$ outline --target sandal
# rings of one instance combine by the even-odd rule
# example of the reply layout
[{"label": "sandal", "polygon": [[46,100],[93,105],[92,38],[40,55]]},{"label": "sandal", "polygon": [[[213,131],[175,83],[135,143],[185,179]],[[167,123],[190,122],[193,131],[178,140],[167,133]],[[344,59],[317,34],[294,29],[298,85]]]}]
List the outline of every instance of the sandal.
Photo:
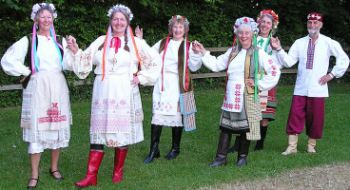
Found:
[{"label": "sandal", "polygon": [[36,181],[35,185],[33,186],[28,185],[27,188],[28,190],[32,190],[36,188],[37,184],[38,184],[39,178],[30,178],[28,181],[28,183],[32,181]]},{"label": "sandal", "polygon": [[[51,170],[50,168],[49,172],[52,177],[56,180],[59,181],[64,179],[64,178],[61,174],[59,170],[51,171]],[[58,177],[55,175],[54,174],[55,173],[57,173],[61,176],[59,177]]]}]

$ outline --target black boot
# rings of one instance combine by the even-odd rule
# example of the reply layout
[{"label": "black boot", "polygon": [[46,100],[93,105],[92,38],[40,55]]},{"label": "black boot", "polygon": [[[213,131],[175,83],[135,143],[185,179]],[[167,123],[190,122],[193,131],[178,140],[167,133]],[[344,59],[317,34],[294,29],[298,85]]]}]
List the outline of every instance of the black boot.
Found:
[{"label": "black boot", "polygon": [[228,133],[221,130],[219,138],[219,141],[216,156],[215,160],[211,163],[209,165],[210,167],[214,167],[224,165],[228,164],[227,163],[227,154],[228,146],[229,146],[232,135]]},{"label": "black boot", "polygon": [[159,145],[161,133],[162,131],[162,126],[158,125],[152,125],[151,128],[151,139],[150,150],[149,155],[145,158],[144,163],[146,164],[152,162],[154,158],[158,158],[160,157],[160,153],[158,145]]},{"label": "black boot", "polygon": [[247,155],[241,154],[243,155],[239,155],[237,161],[236,166],[239,167],[246,165],[247,165]]},{"label": "black boot", "polygon": [[242,134],[240,140],[240,144],[238,152],[237,163],[236,161],[236,166],[240,167],[246,165],[247,165],[247,158],[249,150],[250,141],[246,139],[246,134]]},{"label": "black boot", "polygon": [[233,153],[237,151],[238,151],[240,139],[239,140],[240,136],[236,136],[236,138],[233,146],[228,149],[228,153]]},{"label": "black boot", "polygon": [[269,126],[260,126],[261,135],[261,139],[257,141],[256,145],[254,149],[255,151],[259,150],[263,150],[264,146],[264,142],[266,135],[268,127]]},{"label": "black boot", "polygon": [[172,147],[168,154],[167,154],[165,158],[168,160],[170,160],[174,159],[179,155],[180,151],[180,145],[181,139],[183,128],[184,127],[173,127],[172,130]]}]

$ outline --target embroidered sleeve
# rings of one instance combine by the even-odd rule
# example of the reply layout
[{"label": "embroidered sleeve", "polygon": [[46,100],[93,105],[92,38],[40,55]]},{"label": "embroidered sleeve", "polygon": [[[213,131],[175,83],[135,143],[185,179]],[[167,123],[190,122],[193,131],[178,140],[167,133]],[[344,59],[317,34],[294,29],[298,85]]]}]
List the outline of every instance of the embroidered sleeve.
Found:
[{"label": "embroidered sleeve", "polygon": [[140,55],[142,61],[141,66],[141,71],[139,71],[137,76],[141,84],[146,86],[150,85],[154,85],[158,78],[160,74],[161,66],[161,58],[158,52],[155,48],[151,48],[144,40],[140,40],[140,45],[139,49]]},{"label": "embroidered sleeve", "polygon": [[[1,64],[2,68],[6,74],[13,76],[19,76],[23,75],[24,76],[28,76],[31,72],[28,67],[24,65],[25,58],[30,47],[29,46],[29,41],[27,37],[25,36],[15,43],[6,51],[1,60]],[[30,57],[27,59],[30,60]]]},{"label": "embroidered sleeve", "polygon": [[273,60],[281,70],[283,67],[287,67],[284,65],[287,65],[283,63],[283,59],[279,58],[281,57],[288,56],[288,54],[283,50],[285,49],[282,49],[278,51],[273,50],[272,53],[271,57],[272,57]]},{"label": "embroidered sleeve", "polygon": [[259,50],[259,63],[260,67],[264,70],[266,74],[264,75],[262,79],[259,80],[258,85],[259,90],[263,90],[262,91],[271,89],[272,88],[277,85],[280,75],[280,71],[279,66],[275,63],[271,57],[262,50]]},{"label": "embroidered sleeve", "polygon": [[67,56],[65,56],[65,64],[67,65],[67,69],[71,70],[81,79],[85,79],[89,74],[92,70],[93,64],[97,63],[93,63],[94,57],[99,48],[103,43],[105,38],[106,37],[102,36],[97,39],[85,50],[79,49],[77,53],[74,55],[71,51],[67,49]]}]

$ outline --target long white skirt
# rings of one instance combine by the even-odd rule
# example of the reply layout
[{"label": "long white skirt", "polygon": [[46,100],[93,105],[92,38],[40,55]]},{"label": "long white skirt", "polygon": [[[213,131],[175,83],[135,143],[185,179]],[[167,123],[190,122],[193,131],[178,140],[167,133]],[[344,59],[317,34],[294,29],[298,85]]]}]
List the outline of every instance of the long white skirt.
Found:
[{"label": "long white skirt", "polygon": [[100,74],[95,78],[93,92],[91,116],[90,139],[90,144],[101,144],[106,145],[109,147],[119,147],[137,143],[144,140],[143,126],[142,122],[144,117],[142,107],[141,98],[138,86],[131,85],[131,82],[127,76],[113,75],[106,75],[102,82]]},{"label": "long white skirt", "polygon": [[72,123],[72,118],[69,97],[69,93],[66,81],[61,71],[41,71],[32,75],[30,80],[26,89],[23,90],[23,97],[21,119],[21,126],[23,129],[23,141],[31,143],[38,143],[45,149],[54,149],[68,147],[70,138],[70,126]]}]

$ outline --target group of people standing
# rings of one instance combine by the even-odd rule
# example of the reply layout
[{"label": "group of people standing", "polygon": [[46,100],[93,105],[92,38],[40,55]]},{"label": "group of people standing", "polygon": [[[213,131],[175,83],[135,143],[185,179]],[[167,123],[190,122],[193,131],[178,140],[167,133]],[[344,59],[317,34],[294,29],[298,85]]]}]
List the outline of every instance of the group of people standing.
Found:
[{"label": "group of people standing", "polygon": [[[228,151],[238,151],[236,166],[246,166],[250,140],[258,140],[254,150],[262,150],[269,122],[275,119],[276,99],[276,88],[282,67],[290,67],[299,62],[297,80],[287,125],[288,146],[283,155],[296,153],[298,136],[306,125],[309,138],[307,152],[315,153],[316,139],[322,138],[324,110],[324,98],[328,96],[327,82],[336,77],[341,77],[345,72],[349,63],[349,58],[342,49],[339,43],[319,33],[323,23],[323,16],[318,13],[310,13],[307,18],[308,35],[296,41],[291,47],[288,54],[282,49],[279,39],[273,36],[279,22],[278,14],[271,10],[261,10],[257,20],[247,17],[238,18],[233,26],[234,43],[224,54],[217,57],[211,55],[200,42],[188,40],[189,22],[185,16],[174,15],[169,21],[167,37],[159,41],[151,48],[142,38],[142,33],[139,29],[134,36],[130,23],[133,17],[131,10],[123,5],[115,5],[108,10],[109,24],[105,35],[99,37],[85,50],[80,49],[75,38],[71,36],[63,38],[55,34],[53,22],[57,15],[55,8],[51,3],[40,3],[33,6],[31,18],[34,22],[32,34],[22,38],[8,49],[1,60],[2,69],[8,74],[14,76],[22,76],[23,92],[21,123],[23,130],[23,140],[28,143],[28,152],[31,158],[31,177],[28,183],[28,189],[34,189],[38,183],[40,156],[45,149],[51,149],[52,155],[50,173],[55,180],[62,180],[63,176],[58,168],[58,164],[60,149],[68,146],[72,121],[68,88],[62,70],[71,70],[81,79],[86,78],[93,69],[96,76],[94,80],[91,107],[90,136],[90,148],[86,176],[74,184],[79,187],[96,186],[99,168],[104,156],[104,146],[115,148],[114,165],[112,183],[120,183],[123,179],[123,167],[128,151],[128,146],[144,140],[143,125],[143,111],[139,89],[139,85],[154,85],[153,95],[150,151],[144,161],[147,165],[160,156],[159,143],[163,127],[170,127],[172,131],[172,144],[170,150],[165,157],[170,160],[179,156],[182,132],[196,129],[195,119],[196,107],[194,99],[191,72],[200,69],[202,65],[215,72],[226,70],[226,86],[219,127],[220,131],[216,156],[210,167],[226,165]],[[336,63],[331,72],[327,74],[330,56],[336,56]],[[232,133],[236,136],[235,145],[229,150]]]}]

